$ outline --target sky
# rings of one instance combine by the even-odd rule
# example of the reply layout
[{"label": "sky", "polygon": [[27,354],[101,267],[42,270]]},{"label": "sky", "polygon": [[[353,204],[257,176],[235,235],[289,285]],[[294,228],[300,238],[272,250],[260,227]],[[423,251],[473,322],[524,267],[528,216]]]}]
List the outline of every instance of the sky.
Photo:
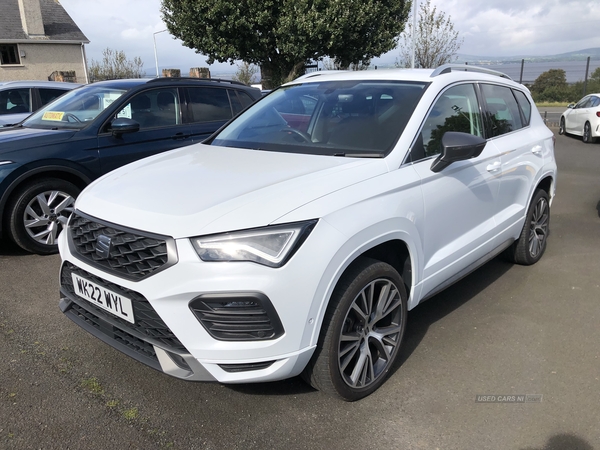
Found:
[{"label": "sky", "polygon": [[[450,17],[463,42],[458,53],[467,55],[488,56],[538,56],[558,54],[590,48],[600,47],[600,33],[597,28],[600,21],[600,9],[596,0],[431,0],[432,5]],[[144,69],[148,75],[156,73],[154,46],[155,41],[159,68],[179,68],[185,76],[191,67],[209,67],[213,77],[220,74],[234,73],[237,67],[226,64],[207,65],[206,57],[184,46],[170,35],[161,19],[160,0],[60,0],[60,2],[91,42],[86,47],[87,59],[101,61],[103,49],[108,48],[124,51],[129,59],[139,55],[144,63]],[[400,54],[397,49],[374,60],[374,64],[392,64]]]}]

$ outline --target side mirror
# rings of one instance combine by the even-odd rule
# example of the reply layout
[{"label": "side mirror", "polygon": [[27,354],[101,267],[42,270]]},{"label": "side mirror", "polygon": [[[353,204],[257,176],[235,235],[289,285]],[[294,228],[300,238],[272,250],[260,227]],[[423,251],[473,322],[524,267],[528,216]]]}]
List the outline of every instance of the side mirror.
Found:
[{"label": "side mirror", "polygon": [[466,160],[479,156],[488,142],[483,138],[466,133],[458,132],[447,132],[442,136],[441,148],[441,153],[432,164],[431,169],[434,172],[439,172],[454,162]]},{"label": "side mirror", "polygon": [[567,107],[570,109],[572,109],[576,106],[575,105],[574,103],[570,103]]},{"label": "side mirror", "polygon": [[128,133],[137,132],[140,128],[140,124],[132,119],[122,117],[114,119],[112,122],[109,129],[113,135],[117,137],[123,134]]}]

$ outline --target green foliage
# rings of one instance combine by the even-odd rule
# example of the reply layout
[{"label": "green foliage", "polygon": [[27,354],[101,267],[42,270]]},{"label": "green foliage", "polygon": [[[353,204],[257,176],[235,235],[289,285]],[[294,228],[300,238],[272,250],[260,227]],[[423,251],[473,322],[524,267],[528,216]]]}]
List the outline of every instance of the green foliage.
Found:
[{"label": "green foliage", "polygon": [[459,32],[455,30],[450,16],[446,17],[443,11],[438,12],[436,7],[431,5],[431,1],[427,0],[420,5],[415,34],[413,28],[412,20],[408,20],[408,27],[402,35],[402,40],[400,44],[400,60],[396,62],[396,66],[411,67],[412,57],[412,47],[413,33],[415,37],[415,67],[426,68],[435,68],[443,64],[452,62],[463,42],[459,37]]},{"label": "green foliage", "polygon": [[143,63],[140,57],[134,57],[133,60],[128,60],[124,52],[120,50],[114,50],[107,47],[103,52],[103,58],[101,62],[92,60],[89,66],[88,70],[90,82],[115,79],[132,78],[140,78],[144,75],[143,68]]},{"label": "green foliage", "polygon": [[588,79],[586,87],[584,81],[580,81],[572,84],[567,84],[565,71],[561,69],[552,69],[543,73],[535,80],[534,84],[530,87],[534,101],[539,102],[551,102],[574,103],[581,99],[584,95],[584,87],[587,94],[600,92],[600,68],[597,68]]},{"label": "green foliage", "polygon": [[235,2],[227,0],[161,0],[161,11],[170,33],[183,41],[184,45],[208,56],[208,63],[240,60],[260,66],[264,88],[273,88],[285,80],[298,76],[307,62],[327,57],[333,58],[343,67],[361,63],[388,51],[396,46],[397,37],[403,29],[410,5],[408,0],[243,0]]},{"label": "green foliage", "polygon": [[253,84],[256,80],[256,75],[260,69],[255,65],[253,65],[246,62],[236,63],[238,69],[235,74],[232,78],[234,81],[238,81],[248,85]]}]

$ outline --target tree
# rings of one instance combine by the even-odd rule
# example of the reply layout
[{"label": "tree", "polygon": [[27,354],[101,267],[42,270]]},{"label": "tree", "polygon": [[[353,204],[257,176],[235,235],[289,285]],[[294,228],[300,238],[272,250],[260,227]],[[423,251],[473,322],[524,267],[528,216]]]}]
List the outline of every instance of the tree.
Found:
[{"label": "tree", "polygon": [[531,86],[531,91],[533,98],[536,102],[557,102],[568,101],[569,97],[571,96],[569,87],[566,80],[566,72],[562,69],[551,69],[540,74]]},{"label": "tree", "polygon": [[[434,68],[452,61],[463,43],[463,39],[459,39],[459,32],[455,30],[450,16],[446,17],[444,12],[438,12],[436,7],[431,5],[430,0],[426,0],[420,7],[415,34],[415,67],[426,68]],[[400,61],[396,62],[396,66],[410,67],[412,59],[412,49],[413,29],[412,20],[409,20],[407,28],[403,34],[400,46]]]},{"label": "tree", "polygon": [[207,63],[242,60],[260,66],[263,85],[267,88],[272,88],[286,80],[295,78],[309,61],[329,56],[345,67],[367,61],[394,48],[405,23],[410,5],[410,0],[241,0],[234,2],[227,0],[162,0],[161,13],[169,31],[174,37],[181,39],[184,45],[208,56]]},{"label": "tree", "polygon": [[142,71],[143,65],[142,59],[134,56],[133,60],[128,60],[123,51],[106,48],[103,52],[103,58],[101,63],[94,60],[90,62],[88,71],[90,80],[92,82],[104,80],[131,78],[141,78],[145,73]]},{"label": "tree", "polygon": [[252,84],[255,80],[255,76],[259,70],[257,66],[250,64],[246,62],[236,63],[238,69],[235,74],[232,78],[234,81],[238,81],[248,85]]}]

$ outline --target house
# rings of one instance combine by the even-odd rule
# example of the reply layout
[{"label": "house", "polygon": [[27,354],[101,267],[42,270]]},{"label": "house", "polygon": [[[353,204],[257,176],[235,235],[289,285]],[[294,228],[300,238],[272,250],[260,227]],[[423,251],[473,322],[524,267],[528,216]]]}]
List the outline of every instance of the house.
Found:
[{"label": "house", "polygon": [[0,81],[27,80],[43,80],[70,81],[84,83],[88,82],[84,47],[89,41],[57,0],[0,0]]}]

